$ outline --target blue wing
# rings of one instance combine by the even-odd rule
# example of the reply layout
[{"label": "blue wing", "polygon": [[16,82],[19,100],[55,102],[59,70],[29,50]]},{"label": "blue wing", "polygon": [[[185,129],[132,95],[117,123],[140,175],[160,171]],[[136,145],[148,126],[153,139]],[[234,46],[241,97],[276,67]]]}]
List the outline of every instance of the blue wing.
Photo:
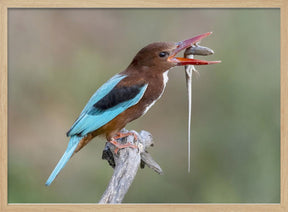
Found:
[{"label": "blue wing", "polygon": [[82,111],[78,119],[89,110],[93,107],[93,105],[109,93],[122,79],[126,78],[126,75],[123,75],[117,74],[111,78],[98,89],[92,96],[89,100],[88,102]]},{"label": "blue wing", "polygon": [[[91,98],[81,113],[79,117],[68,132],[67,136],[79,135],[84,136],[106,124],[120,114],[130,107],[138,103],[144,94],[148,84],[144,84],[130,87],[123,89],[119,93],[119,89],[115,89],[115,87],[120,81],[127,76],[121,75],[116,75],[108,81],[96,91],[96,92]],[[114,99],[117,98],[117,103]]]}]

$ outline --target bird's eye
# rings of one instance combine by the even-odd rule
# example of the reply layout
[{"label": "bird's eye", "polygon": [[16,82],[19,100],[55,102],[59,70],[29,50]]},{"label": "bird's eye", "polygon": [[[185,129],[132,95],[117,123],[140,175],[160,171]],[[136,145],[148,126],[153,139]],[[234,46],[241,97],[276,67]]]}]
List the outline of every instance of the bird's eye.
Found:
[{"label": "bird's eye", "polygon": [[160,52],[159,55],[159,57],[165,57],[169,55],[169,53],[167,52]]}]

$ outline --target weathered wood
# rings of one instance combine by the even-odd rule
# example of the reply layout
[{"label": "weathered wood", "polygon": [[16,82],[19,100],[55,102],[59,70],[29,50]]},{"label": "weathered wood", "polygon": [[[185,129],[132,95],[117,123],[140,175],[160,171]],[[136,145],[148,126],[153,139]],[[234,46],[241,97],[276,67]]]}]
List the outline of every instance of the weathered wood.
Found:
[{"label": "weathered wood", "polygon": [[[101,199],[98,203],[121,203],[123,199],[134,179],[138,170],[139,166],[142,168],[146,165],[151,168],[157,173],[162,174],[162,170],[158,164],[152,159],[151,155],[147,152],[147,148],[153,145],[152,137],[150,133],[146,131],[141,131],[139,134],[135,131],[129,131],[137,134],[138,140],[134,142],[134,137],[130,136],[117,140],[119,143],[124,144],[128,142],[138,146],[138,149],[126,148],[119,150],[117,154],[114,153],[115,147],[112,143],[106,143],[105,147],[103,151],[102,159],[107,160],[110,166],[114,167],[114,172],[112,176],[108,186],[106,190],[103,194]],[[123,128],[122,132],[130,132],[124,129]]]}]

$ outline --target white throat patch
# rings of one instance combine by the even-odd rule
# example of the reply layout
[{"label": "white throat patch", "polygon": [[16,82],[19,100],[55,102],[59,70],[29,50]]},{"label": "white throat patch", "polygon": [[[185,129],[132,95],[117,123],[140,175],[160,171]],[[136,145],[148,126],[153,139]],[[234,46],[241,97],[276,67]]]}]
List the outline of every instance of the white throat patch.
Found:
[{"label": "white throat patch", "polygon": [[163,90],[159,97],[155,100],[149,105],[147,107],[143,113],[142,116],[146,114],[148,110],[152,107],[159,98],[161,98],[162,94],[163,95],[166,85],[168,81],[169,80],[168,75],[169,70],[168,70],[164,72],[163,75]]},{"label": "white throat patch", "polygon": [[168,75],[169,70],[168,70],[163,73],[163,77],[164,89],[166,86],[166,84],[168,81],[169,80]]}]

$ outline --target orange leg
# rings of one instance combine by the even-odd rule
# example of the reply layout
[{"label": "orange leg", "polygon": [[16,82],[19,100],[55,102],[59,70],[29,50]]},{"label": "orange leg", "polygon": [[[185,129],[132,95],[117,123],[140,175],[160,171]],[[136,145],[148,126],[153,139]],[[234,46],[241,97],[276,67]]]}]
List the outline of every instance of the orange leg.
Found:
[{"label": "orange leg", "polygon": [[135,140],[138,140],[138,138],[136,134],[131,132],[127,133],[123,133],[119,132],[109,141],[108,142],[112,143],[115,147],[116,145],[116,149],[114,150],[115,154],[117,154],[120,148],[121,149],[129,147],[133,148],[137,148],[139,147],[130,143],[122,144],[119,143],[115,140],[125,137],[129,137],[127,136],[133,135]]},{"label": "orange leg", "polygon": [[135,136],[134,137],[134,141],[135,139],[137,142],[138,138],[137,135],[135,133],[131,132],[126,133],[118,132],[117,132],[115,136],[112,138],[116,140],[122,138],[127,137],[131,135]]}]

